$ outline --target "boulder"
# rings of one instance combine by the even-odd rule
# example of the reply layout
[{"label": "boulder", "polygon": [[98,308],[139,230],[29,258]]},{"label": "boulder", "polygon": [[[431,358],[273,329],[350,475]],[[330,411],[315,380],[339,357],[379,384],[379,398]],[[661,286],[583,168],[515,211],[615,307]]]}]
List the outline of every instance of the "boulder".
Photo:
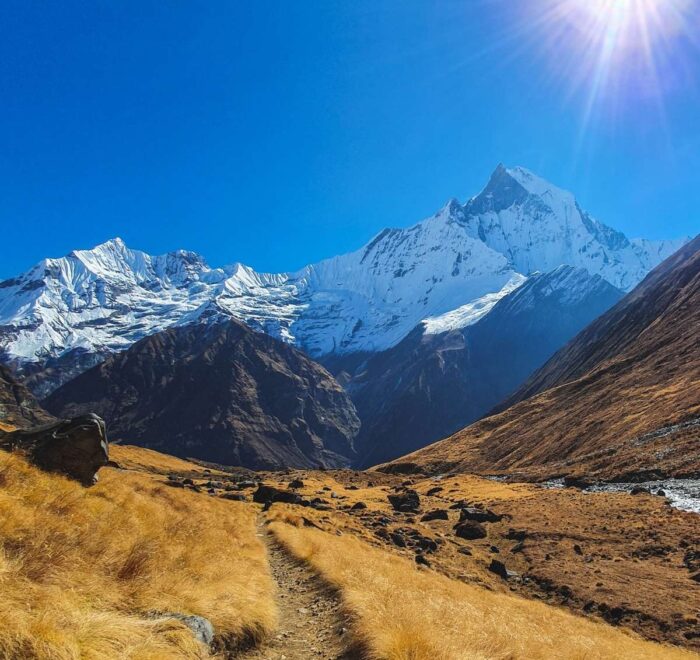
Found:
[{"label": "boulder", "polygon": [[260,484],[253,495],[253,501],[257,503],[261,503],[268,506],[273,503],[278,502],[293,504],[304,504],[303,498],[296,493],[266,485]]},{"label": "boulder", "polygon": [[455,525],[454,529],[456,536],[468,540],[473,540],[485,538],[487,534],[485,529],[479,522],[473,521],[464,521],[466,522],[461,522]]},{"label": "boulder", "polygon": [[420,499],[418,493],[412,489],[407,489],[400,493],[388,495],[388,499],[393,508],[397,511],[402,512],[410,512],[414,513],[418,511],[420,507]]},{"label": "boulder", "polygon": [[514,577],[516,574],[512,572],[507,569],[504,563],[496,559],[492,559],[488,567],[488,570],[493,573],[505,580],[507,580],[511,577]]},{"label": "boulder", "polygon": [[504,517],[487,509],[483,509],[471,507],[460,509],[460,522],[468,521],[473,521],[483,523],[487,523],[499,522]]},{"label": "boulder", "polygon": [[435,509],[424,514],[421,518],[421,522],[426,522],[434,520],[448,520],[448,514],[447,510],[441,509]]},{"label": "boulder", "polygon": [[365,502],[359,501],[357,502],[351,506],[351,510],[362,510],[367,509],[367,506]]},{"label": "boulder", "polygon": [[0,448],[23,453],[30,461],[42,469],[63,474],[80,482],[86,486],[92,486],[97,480],[97,471],[108,463],[109,457],[105,423],[101,418],[93,414],[88,414],[66,420],[62,420],[29,429],[22,429],[7,433],[0,440]]},{"label": "boulder", "polygon": [[304,482],[300,479],[297,478],[289,482],[288,487],[288,488],[292,489],[296,489],[303,488],[304,486]]}]

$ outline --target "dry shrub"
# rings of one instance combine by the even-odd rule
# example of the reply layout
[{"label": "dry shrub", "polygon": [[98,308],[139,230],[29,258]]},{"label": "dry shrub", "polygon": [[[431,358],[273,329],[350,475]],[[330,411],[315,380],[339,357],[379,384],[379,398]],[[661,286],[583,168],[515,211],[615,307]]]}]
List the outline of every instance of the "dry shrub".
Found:
[{"label": "dry shrub", "polygon": [[282,521],[297,522],[281,507],[274,507],[271,528],[277,539],[295,556],[308,562],[332,585],[340,590],[346,608],[352,616],[354,632],[358,639],[369,648],[369,658],[393,660],[552,660],[633,660],[690,659],[698,656],[677,648],[648,642],[611,626],[577,616],[555,607],[451,580],[431,571],[420,570],[406,559],[375,549],[348,535],[339,537],[319,530],[295,526]]},{"label": "dry shrub", "polygon": [[[239,639],[261,639],[277,625],[273,582],[269,573],[264,547],[256,536],[255,510],[248,506],[166,486],[158,475],[102,469],[98,486],[87,489],[63,477],[39,471],[19,457],[0,451],[0,658],[74,659],[137,658],[200,658],[208,654],[185,626],[175,620],[155,618],[156,611],[201,615],[211,620],[221,639],[232,645]],[[154,462],[151,453],[144,462]]]}]

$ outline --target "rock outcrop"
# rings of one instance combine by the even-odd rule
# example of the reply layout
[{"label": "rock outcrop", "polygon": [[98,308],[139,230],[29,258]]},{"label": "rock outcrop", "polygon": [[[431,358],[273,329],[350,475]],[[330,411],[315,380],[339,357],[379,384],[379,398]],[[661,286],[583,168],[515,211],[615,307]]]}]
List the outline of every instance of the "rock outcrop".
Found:
[{"label": "rock outcrop", "polygon": [[62,473],[81,482],[85,486],[93,485],[97,478],[97,471],[109,461],[105,422],[94,413],[67,420],[62,420],[34,428],[17,430],[4,434],[0,439],[0,448],[10,451],[18,451],[27,456],[29,460],[44,470]]}]

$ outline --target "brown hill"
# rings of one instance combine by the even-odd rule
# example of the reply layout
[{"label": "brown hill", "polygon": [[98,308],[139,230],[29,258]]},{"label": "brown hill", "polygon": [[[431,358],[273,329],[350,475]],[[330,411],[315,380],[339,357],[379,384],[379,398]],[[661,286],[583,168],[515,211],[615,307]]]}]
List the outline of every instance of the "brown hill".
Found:
[{"label": "brown hill", "polygon": [[411,470],[417,466],[429,469],[519,474],[531,478],[583,473],[601,478],[624,478],[655,474],[680,476],[700,473],[700,251],[700,236],[654,270],[634,291],[570,342],[539,370],[512,399],[515,405],[477,423],[436,444],[397,461],[393,469]]},{"label": "brown hill", "polygon": [[349,397],[325,369],[294,348],[235,321],[212,324],[198,324],[173,328],[146,338],[65,384],[44,401],[48,409],[62,416],[74,416],[88,411],[97,413],[107,422],[111,437],[185,457],[193,457],[224,464],[254,468],[338,466],[348,464],[354,456],[353,440],[359,428],[359,421]]}]

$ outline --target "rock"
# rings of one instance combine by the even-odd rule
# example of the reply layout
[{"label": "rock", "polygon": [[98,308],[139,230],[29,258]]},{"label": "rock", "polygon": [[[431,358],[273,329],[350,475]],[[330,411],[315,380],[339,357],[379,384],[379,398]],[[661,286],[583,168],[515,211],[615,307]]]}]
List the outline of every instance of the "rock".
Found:
[{"label": "rock", "polygon": [[241,490],[250,488],[254,488],[257,484],[255,481],[249,480],[244,480],[237,483],[237,488]]},{"label": "rock", "polygon": [[358,486],[354,485],[355,484],[351,484],[347,486],[346,485],[346,490],[350,490],[354,491],[359,489]]},{"label": "rock", "polygon": [[639,486],[636,486],[631,489],[630,493],[631,495],[635,495],[650,494],[650,492],[647,488]]},{"label": "rock", "polygon": [[105,422],[95,414],[87,414],[67,420],[63,420],[30,429],[21,429],[5,434],[0,440],[0,448],[12,451],[22,452],[33,463],[42,469],[63,474],[77,480],[86,486],[92,486],[97,480],[97,471],[109,462],[108,445]]},{"label": "rock", "polygon": [[482,523],[488,522],[489,523],[497,522],[502,520],[503,516],[495,513],[487,509],[483,509],[470,507],[468,508],[464,508],[460,510],[460,522],[469,521],[474,521]]},{"label": "rock", "polygon": [[488,567],[488,570],[493,573],[505,580],[507,580],[512,577],[516,577],[517,573],[508,570],[503,562],[496,559],[492,559]]},{"label": "rock", "polygon": [[471,556],[472,554],[471,550],[467,547],[463,546],[458,548],[458,552],[462,554],[467,556]]},{"label": "rock", "polygon": [[314,498],[308,503],[311,508],[318,510],[325,511],[332,510],[333,507],[329,505],[326,501],[320,498]]},{"label": "rock", "polygon": [[367,504],[361,501],[359,501],[357,502],[351,506],[351,510],[360,510],[367,509]]},{"label": "rock", "polygon": [[431,565],[430,563],[424,555],[420,553],[418,553],[415,557],[415,562],[420,565],[427,566],[425,567],[430,567]]},{"label": "rock", "polygon": [[665,497],[666,496],[666,492],[662,489],[658,489],[656,493],[657,496]]},{"label": "rock", "polygon": [[523,542],[519,542],[511,549],[510,553],[518,553],[523,551],[525,546]]},{"label": "rock", "polygon": [[491,545],[489,549],[490,552],[495,554],[499,554],[500,553],[500,549],[496,546],[495,545]]},{"label": "rock", "polygon": [[435,520],[448,520],[448,514],[447,510],[441,509],[436,509],[426,513],[421,517],[421,521],[424,522]]},{"label": "rock", "polygon": [[214,628],[210,621],[204,617],[193,615],[187,615],[176,613],[164,613],[162,618],[169,618],[178,620],[187,626],[193,633],[196,639],[207,647],[211,647],[214,640]]},{"label": "rock", "polygon": [[440,486],[436,486],[429,489],[426,494],[428,496],[432,496],[444,490],[444,488]]},{"label": "rock", "polygon": [[397,532],[393,532],[389,534],[389,536],[392,542],[398,547],[405,548],[406,546],[406,542],[403,536]]},{"label": "rock", "polygon": [[573,548],[574,552],[578,555],[583,555],[583,551],[580,545],[578,544],[574,544]]},{"label": "rock", "polygon": [[407,489],[401,493],[388,495],[388,499],[394,509],[400,512],[418,512],[420,505],[420,499],[418,494],[415,490]]},{"label": "rock", "polygon": [[700,572],[690,576],[690,579],[698,583],[700,583]]},{"label": "rock", "polygon": [[253,495],[253,501],[259,503],[269,505],[275,502],[279,502],[299,505],[304,503],[303,498],[295,493],[262,484],[260,484]]},{"label": "rock", "polygon": [[464,521],[454,526],[455,535],[466,540],[474,540],[484,538],[487,536],[485,528],[479,523],[475,521]]},{"label": "rock", "polygon": [[582,477],[570,475],[563,478],[563,482],[564,486],[568,488],[574,488],[585,489],[591,486],[591,482]]},{"label": "rock", "polygon": [[527,530],[519,530],[511,528],[504,537],[510,540],[514,540],[522,542],[526,539],[527,535]]},{"label": "rock", "polygon": [[236,501],[246,501],[245,495],[239,493],[225,492],[219,496],[222,499]]},{"label": "rock", "polygon": [[290,481],[288,485],[288,488],[292,489],[296,489],[303,488],[304,486],[304,482],[300,479],[295,479],[291,481]]}]

